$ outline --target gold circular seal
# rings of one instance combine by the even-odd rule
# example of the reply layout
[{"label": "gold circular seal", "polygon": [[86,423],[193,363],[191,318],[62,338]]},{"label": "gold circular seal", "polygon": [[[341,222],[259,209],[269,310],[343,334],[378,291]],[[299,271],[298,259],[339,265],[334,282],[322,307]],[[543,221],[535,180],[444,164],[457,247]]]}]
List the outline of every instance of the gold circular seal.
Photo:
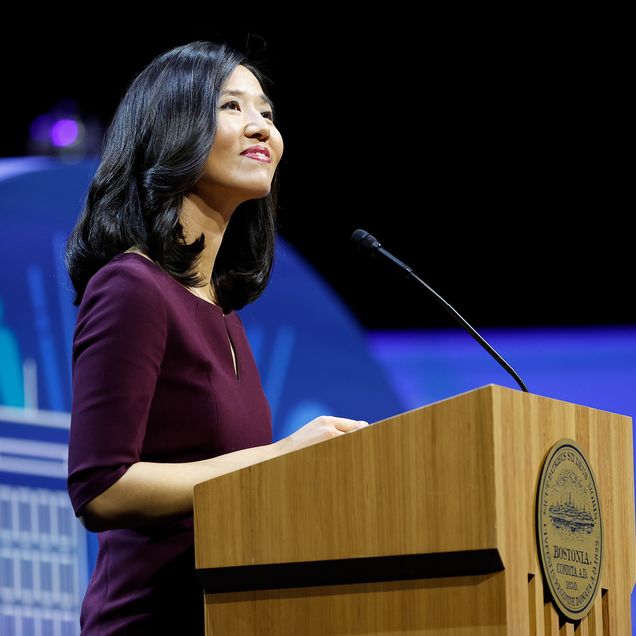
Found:
[{"label": "gold circular seal", "polygon": [[562,439],[552,447],[544,463],[539,482],[537,501],[537,540],[545,579],[548,583],[554,602],[564,615],[573,620],[580,620],[590,611],[597,593],[602,569],[603,541],[602,520],[597,485],[591,468],[579,446],[572,439]]}]

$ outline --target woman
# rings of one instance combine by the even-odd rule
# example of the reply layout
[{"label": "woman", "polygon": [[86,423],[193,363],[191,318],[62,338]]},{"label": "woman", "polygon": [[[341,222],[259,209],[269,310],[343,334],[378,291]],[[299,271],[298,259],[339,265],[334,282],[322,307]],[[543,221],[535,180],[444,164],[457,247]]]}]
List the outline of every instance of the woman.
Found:
[{"label": "woman", "polygon": [[132,81],[105,136],[101,161],[90,185],[85,206],[67,244],[66,264],[77,294],[73,304],[80,306],[73,341],[73,397],[70,438],[68,490],[76,514],[88,529],[99,533],[99,553],[81,611],[82,634],[203,634],[203,594],[194,569],[192,501],[194,484],[365,426],[366,422],[327,416],[318,417],[288,437],[272,444],[271,414],[238,310],[258,298],[268,283],[274,255],[277,166],[283,153],[283,139],[274,122],[272,103],[263,90],[265,76],[240,53],[225,46],[199,40],[161,54]]}]

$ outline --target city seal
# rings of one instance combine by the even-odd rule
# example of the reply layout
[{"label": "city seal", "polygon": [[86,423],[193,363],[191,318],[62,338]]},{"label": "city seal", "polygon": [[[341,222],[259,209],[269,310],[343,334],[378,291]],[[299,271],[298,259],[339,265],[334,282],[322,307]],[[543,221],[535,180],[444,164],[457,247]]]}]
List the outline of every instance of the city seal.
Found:
[{"label": "city seal", "polygon": [[599,585],[602,568],[603,546],[603,532],[601,511],[596,481],[588,461],[575,441],[563,438],[551,448],[544,463],[539,481],[537,496],[537,544],[545,580],[548,584],[554,603],[569,620],[579,620],[587,615],[593,604]]}]

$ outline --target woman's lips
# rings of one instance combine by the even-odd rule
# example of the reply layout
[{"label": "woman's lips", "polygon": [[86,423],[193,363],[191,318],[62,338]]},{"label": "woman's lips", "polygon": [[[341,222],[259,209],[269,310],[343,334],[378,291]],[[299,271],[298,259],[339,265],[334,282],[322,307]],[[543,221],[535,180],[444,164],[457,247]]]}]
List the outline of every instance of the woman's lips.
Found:
[{"label": "woman's lips", "polygon": [[247,156],[251,159],[267,163],[271,162],[271,156],[269,148],[263,144],[253,144],[241,151],[241,155]]},{"label": "woman's lips", "polygon": [[252,152],[247,152],[249,153],[244,153],[243,156],[258,161],[266,163],[270,163],[271,162],[271,158],[264,154]]}]

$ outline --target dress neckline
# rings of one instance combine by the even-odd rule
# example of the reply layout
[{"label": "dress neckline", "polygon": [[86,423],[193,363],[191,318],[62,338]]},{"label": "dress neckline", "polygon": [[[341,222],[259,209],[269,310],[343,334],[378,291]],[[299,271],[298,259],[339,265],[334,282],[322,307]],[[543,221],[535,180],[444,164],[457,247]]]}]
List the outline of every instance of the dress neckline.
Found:
[{"label": "dress neckline", "polygon": [[164,274],[190,296],[199,301],[214,308],[218,311],[220,311],[222,316],[226,317],[230,315],[233,310],[226,314],[223,311],[222,307],[197,295],[187,288],[166,271],[158,264],[154,261],[136,252],[123,252],[116,255],[113,259],[131,255],[137,257],[137,260],[140,260],[154,267]]}]

